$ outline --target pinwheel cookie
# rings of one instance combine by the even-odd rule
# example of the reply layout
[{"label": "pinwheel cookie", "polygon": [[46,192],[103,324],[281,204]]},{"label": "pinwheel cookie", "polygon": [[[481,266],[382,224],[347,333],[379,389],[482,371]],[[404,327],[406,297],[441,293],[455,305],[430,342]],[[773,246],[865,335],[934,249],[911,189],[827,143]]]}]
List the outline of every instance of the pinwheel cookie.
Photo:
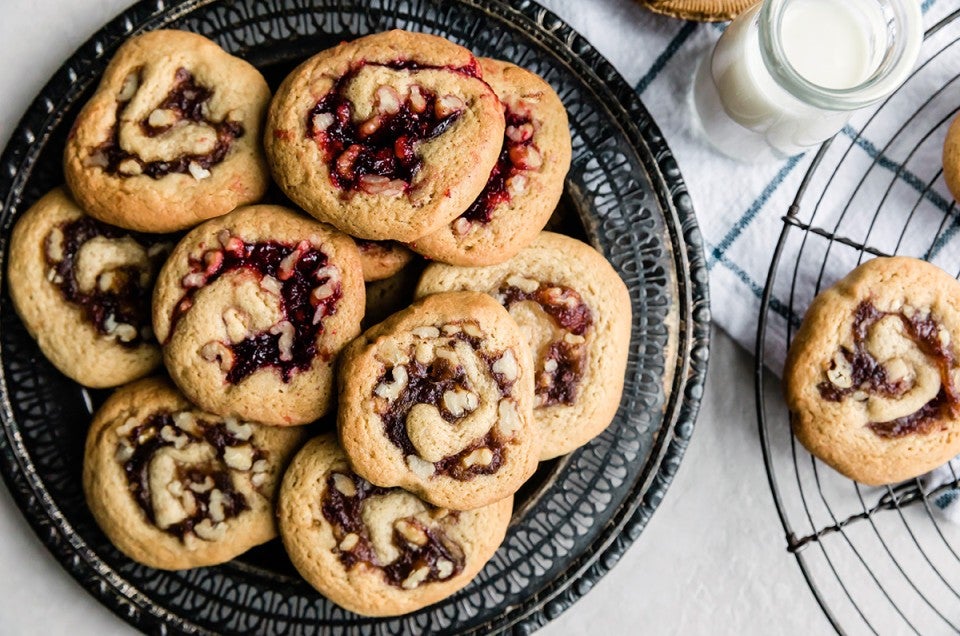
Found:
[{"label": "pinwheel cookie", "polygon": [[199,35],[182,31],[160,30],[134,37],[121,46],[108,66],[95,93],[77,117],[65,148],[64,165],[67,182],[76,199],[89,214],[111,224],[142,231],[163,232],[189,228],[204,220],[227,213],[238,205],[255,202],[265,193],[269,173],[260,149],[261,123],[270,98],[269,88],[260,73],[250,64],[225,52],[215,43]]},{"label": "pinwheel cookie", "polygon": [[224,562],[276,536],[272,499],[282,470],[302,439],[302,429],[269,427],[216,416],[198,411],[166,381],[152,377],[118,389],[96,413],[87,437],[82,480],[87,502],[97,521],[112,543],[136,562],[162,569],[183,569]]},{"label": "pinwheel cookie", "polygon": [[148,374],[161,363],[161,355],[150,325],[150,301],[154,277],[174,243],[170,237],[140,234],[104,224],[84,214],[63,189],[57,188],[43,197],[20,218],[12,233],[9,256],[8,283],[14,306],[46,357],[63,373],[83,385],[93,387],[116,386]]},{"label": "pinwheel cookie", "polygon": [[555,457],[577,448],[602,432],[612,420],[620,403],[630,339],[631,305],[626,286],[604,257],[588,245],[566,236],[543,231],[534,243],[503,264],[488,267],[468,268],[437,264],[428,266],[415,292],[418,297],[445,291],[474,290],[489,294],[505,306],[521,328],[534,356],[536,404],[534,414],[543,443],[541,459]]},{"label": "pinwheel cookie", "polygon": [[479,64],[469,51],[438,36],[400,31],[391,31],[363,37],[317,54],[298,67],[284,80],[270,106],[264,141],[274,180],[293,201],[316,217],[360,238],[413,241],[459,216],[482,191],[499,154],[504,131],[504,116],[498,97],[482,79]]},{"label": "pinwheel cookie", "polygon": [[483,506],[513,494],[535,470],[541,445],[532,421],[533,379],[530,354],[517,327],[503,308],[484,294],[452,293],[427,297],[364,333],[344,351],[340,368],[338,426],[340,437],[355,472],[380,487],[400,486],[439,506],[461,510]]},{"label": "pinwheel cookie", "polygon": [[960,453],[960,380],[956,344],[960,339],[960,283],[932,264],[907,257],[871,259],[814,299],[791,345],[784,373],[787,399],[796,437],[809,451],[843,474],[868,485],[894,483],[926,473]]},{"label": "pinwheel cookie", "polygon": [[511,516],[512,496],[473,511],[459,512],[438,508],[401,489],[377,487],[353,473],[333,434],[313,439],[297,454],[285,476],[279,494],[278,515],[281,536],[290,558],[302,576],[322,594],[347,609],[367,616],[389,616],[411,612],[436,602],[464,587],[492,556],[504,537]]},{"label": "pinwheel cookie", "polygon": [[481,194],[459,217],[435,231],[410,244],[415,251],[434,260],[456,265],[475,266],[496,264],[507,260],[534,241],[549,219],[562,194],[564,181],[571,159],[571,142],[565,107],[549,84],[533,73],[509,63],[484,58],[480,60],[484,78],[496,92],[503,104],[506,126],[500,155]]},{"label": "pinwheel cookie", "polygon": [[158,277],[153,310],[154,328],[164,350],[164,360],[171,377],[192,401],[211,412],[277,425],[304,424],[325,414],[332,396],[332,367],[339,350],[357,335],[364,308],[364,290],[358,250],[350,238],[328,226],[276,205],[247,206],[195,228],[177,245]]}]

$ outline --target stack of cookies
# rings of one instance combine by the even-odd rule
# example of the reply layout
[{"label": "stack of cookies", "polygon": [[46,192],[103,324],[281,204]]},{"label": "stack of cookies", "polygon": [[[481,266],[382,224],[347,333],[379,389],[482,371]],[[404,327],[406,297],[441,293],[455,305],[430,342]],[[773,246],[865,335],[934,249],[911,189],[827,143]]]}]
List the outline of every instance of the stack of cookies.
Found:
[{"label": "stack of cookies", "polygon": [[[18,220],[10,247],[9,286],[15,307],[47,358],[67,376],[88,387],[119,387],[96,413],[87,438],[83,482],[90,509],[109,539],[133,560],[158,568],[181,569],[224,562],[279,534],[296,569],[323,594],[344,607],[365,615],[396,615],[436,602],[466,585],[498,549],[511,516],[513,496],[543,460],[569,453],[605,430],[619,406],[630,336],[631,304],[624,284],[600,253],[571,237],[542,231],[559,200],[572,153],[566,115],[558,96],[540,77],[506,62],[475,58],[468,50],[436,36],[395,31],[364,37],[310,57],[287,77],[273,97],[260,72],[197,34],[159,30],[133,39],[119,49],[95,94],[79,115],[65,149],[66,186],[47,194]],[[271,177],[283,193],[265,201]],[[337,431],[317,431],[335,418]]]}]

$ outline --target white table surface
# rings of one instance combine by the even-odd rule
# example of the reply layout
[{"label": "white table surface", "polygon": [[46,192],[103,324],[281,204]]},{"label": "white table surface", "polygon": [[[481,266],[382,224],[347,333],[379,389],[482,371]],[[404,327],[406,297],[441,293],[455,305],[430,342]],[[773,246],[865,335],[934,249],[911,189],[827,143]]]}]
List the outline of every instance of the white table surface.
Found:
[{"label": "white table surface", "polygon": [[[753,398],[753,358],[715,328],[713,335],[709,377],[696,431],[675,480],[647,528],[615,568],[582,599],[540,633],[552,636],[571,634],[760,634],[829,633],[830,627],[806,585],[795,561],[788,553],[766,479],[758,437]],[[134,633],[130,627],[102,606],[66,573],[33,533],[5,488],[0,487],[0,630],[0,634],[94,635]],[[129,4],[129,0],[1,0],[0,13],[0,143],[5,144],[22,113],[55,70],[86,39]],[[631,0],[589,0],[590,12],[584,12],[584,0],[541,0],[590,40],[632,82],[652,61],[611,46],[610,27],[640,11]],[[686,180],[696,179],[698,166],[681,165]],[[695,201],[698,215],[710,214],[709,205]],[[774,390],[767,401],[780,399]]]}]

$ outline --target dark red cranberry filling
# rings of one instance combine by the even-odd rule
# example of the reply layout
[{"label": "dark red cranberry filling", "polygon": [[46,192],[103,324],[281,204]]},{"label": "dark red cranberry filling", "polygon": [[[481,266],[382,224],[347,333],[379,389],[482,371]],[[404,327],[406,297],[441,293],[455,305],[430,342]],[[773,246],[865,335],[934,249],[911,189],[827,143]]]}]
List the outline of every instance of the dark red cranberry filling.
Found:
[{"label": "dark red cranberry filling", "polygon": [[[359,563],[364,563],[382,570],[388,583],[399,588],[412,572],[424,567],[429,568],[429,574],[424,578],[423,583],[452,578],[460,573],[465,565],[465,557],[460,547],[447,538],[441,530],[429,527],[411,518],[405,519],[425,534],[427,541],[424,546],[412,545],[395,528],[392,539],[401,556],[389,564],[381,564],[372,545],[367,527],[362,518],[363,504],[368,497],[387,495],[392,489],[377,487],[353,474],[339,473],[352,480],[356,492],[355,496],[348,496],[335,487],[334,473],[327,477],[321,504],[323,516],[331,525],[338,544],[351,532],[359,538],[352,550],[339,550],[338,558],[347,570],[351,569]],[[442,558],[453,565],[453,570],[444,577],[440,574],[438,563]],[[427,504],[432,511],[437,509]]]},{"label": "dark red cranberry filling", "polygon": [[[924,354],[935,360],[939,368],[942,388],[939,394],[915,413],[889,422],[869,423],[868,427],[881,437],[900,437],[908,434],[925,432],[948,411],[955,411],[960,400],[954,391],[950,375],[951,369],[955,366],[953,351],[943,346],[939,336],[939,325],[929,314],[923,317],[916,313],[909,317],[902,312],[885,312],[878,309],[869,301],[863,301],[856,308],[852,327],[854,347],[852,351],[843,346],[840,351],[852,368],[851,387],[840,388],[828,381],[821,382],[817,387],[823,399],[835,402],[841,401],[854,392],[860,391],[891,397],[900,395],[908,389],[903,380],[892,382],[888,379],[885,368],[868,351],[865,344],[870,327],[886,316],[896,316],[901,320],[906,332]],[[836,364],[831,362],[831,370]]]},{"label": "dark red cranberry filling", "polygon": [[[115,122],[111,129],[109,139],[95,149],[105,162],[105,169],[109,174],[119,175],[119,165],[125,161],[134,159],[139,165],[142,173],[156,179],[171,173],[189,173],[191,162],[206,170],[224,160],[235,139],[243,137],[244,129],[241,123],[227,120],[219,122],[210,121],[203,113],[203,106],[213,96],[213,90],[197,84],[192,74],[185,67],[176,70],[174,86],[157,108],[172,111],[177,114],[177,122],[186,121],[206,124],[215,130],[217,139],[214,149],[206,154],[185,155],[170,161],[146,161],[120,147],[119,124],[128,101],[118,101]],[[156,127],[150,125],[148,120],[142,120],[139,125],[146,136],[153,137],[161,134],[178,124]]]},{"label": "dark red cranberry filling", "polygon": [[[192,492],[197,506],[195,513],[181,522],[162,529],[181,539],[209,515],[210,498],[213,489],[219,490],[223,496],[223,512],[226,519],[233,518],[249,508],[245,496],[234,488],[230,474],[223,460],[226,447],[246,444],[228,431],[224,423],[197,422],[203,432],[201,438],[178,427],[170,412],[158,412],[149,416],[145,421],[130,432],[127,438],[134,450],[132,455],[123,465],[129,489],[139,506],[151,523],[156,523],[149,485],[149,465],[158,450],[174,443],[165,439],[159,434],[163,428],[169,426],[177,436],[186,436],[191,443],[205,441],[215,448],[218,461],[202,466],[179,467],[176,478],[184,482],[203,483],[208,476],[214,481],[214,487],[204,492]],[[267,454],[259,449],[254,449],[253,461],[264,459]]]},{"label": "dark red cranberry filling", "polygon": [[[85,216],[58,226],[63,236],[62,260],[54,261],[49,257],[51,239],[48,234],[44,251],[47,265],[57,273],[54,281],[66,301],[80,307],[85,318],[103,335],[112,335],[107,323],[128,324],[135,328],[137,334],[132,339],[126,340],[117,339],[118,344],[134,349],[143,343],[142,328],[150,324],[150,307],[152,291],[150,284],[143,285],[141,280],[142,271],[134,265],[113,269],[114,282],[105,292],[96,285],[90,291],[81,291],[75,271],[77,255],[84,244],[97,237],[120,240],[129,237],[147,249],[172,237],[136,233],[105,224],[90,217]],[[164,254],[157,254],[153,259],[162,260]],[[158,267],[160,263],[155,261],[154,266]]]},{"label": "dark red cranberry filling", "polygon": [[579,293],[573,289],[568,287],[551,283],[541,283],[534,292],[525,292],[517,287],[504,285],[498,292],[502,299],[503,305],[509,309],[515,303],[527,300],[536,302],[562,328],[575,335],[582,336],[592,324],[592,313],[590,309],[583,301]]},{"label": "dark red cranberry filling", "polygon": [[[406,417],[415,404],[427,404],[435,406],[445,421],[454,422],[458,419],[442,405],[442,396],[446,391],[469,387],[464,369],[439,356],[428,364],[423,364],[414,358],[405,366],[408,377],[406,386],[381,415],[388,439],[403,452],[404,457],[418,454],[407,432]],[[468,480],[477,475],[495,473],[503,462],[505,450],[502,441],[490,432],[465,449],[434,464],[436,472],[458,480]],[[472,451],[482,447],[489,447],[495,457],[489,465],[463,466],[462,460]],[[502,397],[509,396],[514,381],[507,381],[502,375],[493,372],[493,366],[500,356],[492,357],[483,356],[490,372],[498,386]],[[450,339],[450,345],[457,340],[468,342],[475,349],[479,348],[479,339],[461,332]],[[377,384],[394,382],[393,369],[389,369],[377,380]]]},{"label": "dark red cranberry filling", "polygon": [[[520,141],[511,140],[505,133],[500,154],[484,189],[478,197],[460,217],[472,222],[486,224],[492,220],[494,210],[499,206],[509,201],[511,197],[507,187],[507,180],[523,170],[511,158],[511,149],[523,146],[533,146],[533,136]],[[511,127],[519,128],[526,124],[532,124],[530,116],[522,116],[514,113],[505,107],[505,116],[507,129]]]},{"label": "dark red cranberry filling", "polygon": [[[290,321],[295,331],[289,356],[280,346],[281,334],[267,331],[254,334],[237,343],[227,345],[233,355],[233,363],[225,379],[235,385],[262,367],[269,366],[277,368],[284,382],[289,382],[295,372],[307,369],[318,354],[317,338],[324,330],[322,318],[336,314],[338,302],[342,296],[342,288],[339,282],[332,285],[332,294],[318,301],[312,294],[313,290],[329,281],[330,275],[318,276],[318,272],[328,264],[328,255],[304,242],[295,246],[275,242],[245,243],[238,239],[231,239],[229,248],[207,250],[201,259],[190,259],[190,276],[195,274],[202,277],[202,282],[195,286],[186,287],[184,296],[174,311],[172,325],[192,306],[193,296],[198,288],[212,283],[224,274],[241,269],[250,269],[262,277],[271,276],[280,283],[280,303],[281,321]],[[292,268],[286,269],[283,264],[296,251],[299,256]]]},{"label": "dark red cranberry filling", "polygon": [[[561,340],[551,343],[539,366],[535,391],[541,406],[560,404],[570,405],[575,403],[580,381],[586,369],[586,349],[584,343],[574,344]],[[580,294],[571,288],[551,283],[541,283],[536,291],[526,292],[514,286],[504,285],[498,292],[505,307],[509,308],[516,303],[529,300],[537,303],[560,327],[577,336],[582,336],[593,323],[592,311],[582,300]],[[547,371],[544,365],[551,362],[557,365],[552,371]]]},{"label": "dark red cranberry filling", "polygon": [[[307,114],[307,134],[322,148],[333,185],[343,190],[371,189],[364,182],[364,177],[371,176],[404,182],[406,192],[422,165],[422,159],[416,154],[416,147],[421,142],[436,138],[449,128],[463,114],[461,109],[442,115],[438,114],[437,105],[438,96],[433,92],[420,87],[423,104],[414,105],[409,95],[402,101],[396,113],[374,113],[368,122],[353,122],[353,104],[344,94],[349,82],[364,64],[338,79],[332,89]],[[418,70],[431,67],[421,66],[414,62],[397,62],[383,66],[398,69]],[[318,121],[328,120],[324,128],[318,128]],[[370,130],[374,121],[378,124],[374,130]]]}]

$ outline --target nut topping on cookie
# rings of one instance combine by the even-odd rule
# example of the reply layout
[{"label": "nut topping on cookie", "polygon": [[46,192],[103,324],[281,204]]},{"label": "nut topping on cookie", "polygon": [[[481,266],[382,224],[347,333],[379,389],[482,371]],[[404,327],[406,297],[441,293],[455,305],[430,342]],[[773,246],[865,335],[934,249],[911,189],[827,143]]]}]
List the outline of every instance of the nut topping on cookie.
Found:
[{"label": "nut topping on cookie", "polygon": [[[142,422],[134,419],[118,431],[117,461],[122,463],[131,493],[148,519],[160,529],[183,539],[191,533],[206,541],[217,540],[225,529],[223,522],[237,516],[249,508],[246,498],[234,483],[243,472],[252,480],[251,470],[255,462],[267,462],[268,453],[235,435],[234,431],[244,434],[250,425],[198,419],[188,412],[160,412],[152,414]],[[181,428],[181,424],[189,425],[188,429]]]},{"label": "nut topping on cookie", "polygon": [[361,564],[381,570],[384,578],[390,585],[407,590],[452,577],[463,569],[465,561],[463,549],[445,534],[443,524],[432,515],[436,508],[399,489],[379,488],[349,472],[330,471],[325,481],[325,488],[321,496],[321,507],[324,518],[332,527],[341,563],[350,571]]},{"label": "nut topping on cookie", "polygon": [[150,286],[163,259],[172,246],[167,237],[143,235],[104,224],[90,217],[84,216],[52,228],[46,236],[45,255],[50,274],[47,279],[57,287],[66,301],[81,308],[86,319],[102,334],[113,338],[122,345],[134,348],[143,344],[142,329],[149,321]]},{"label": "nut topping on cookie", "polygon": [[852,348],[842,346],[833,356],[825,372],[826,380],[817,385],[820,395],[826,400],[838,402],[850,397],[867,403],[868,427],[879,437],[894,437],[925,432],[939,420],[945,410],[956,412],[960,401],[951,373],[957,366],[948,333],[929,311],[905,307],[898,312],[881,311],[869,301],[862,301],[855,311],[852,326]]},{"label": "nut topping on cookie", "polygon": [[234,385],[264,366],[272,366],[278,369],[283,380],[287,383],[296,371],[308,368],[317,353],[316,337],[323,329],[323,318],[335,314],[342,294],[339,270],[329,262],[326,254],[305,240],[293,246],[276,242],[246,243],[234,236],[220,236],[221,245],[204,251],[201,256],[190,258],[190,272],[182,278],[183,295],[175,307],[172,320],[174,324],[191,308],[194,294],[227,273],[242,269],[255,271],[260,277],[260,287],[280,297],[283,317],[263,332],[250,329],[248,318],[238,308],[228,307],[222,315],[230,339],[230,343],[208,342],[202,346],[201,355],[209,361],[218,360],[225,369],[227,381]]}]

